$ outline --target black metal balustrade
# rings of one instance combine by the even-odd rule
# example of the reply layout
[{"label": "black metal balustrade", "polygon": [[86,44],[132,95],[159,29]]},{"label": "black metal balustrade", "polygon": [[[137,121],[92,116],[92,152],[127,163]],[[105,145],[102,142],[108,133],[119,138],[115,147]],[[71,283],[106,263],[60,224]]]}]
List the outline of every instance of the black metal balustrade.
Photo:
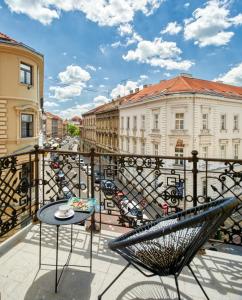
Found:
[{"label": "black metal balustrade", "polygon": [[[124,230],[144,224],[159,217],[207,202],[233,195],[239,198],[242,191],[242,160],[227,160],[199,158],[197,152],[193,151],[191,157],[164,157],[118,154],[103,154],[97,153],[93,150],[87,153],[64,151],[43,150],[36,147],[33,151],[26,153],[4,157],[0,158],[0,237],[4,239],[35,218],[36,212],[41,205],[61,199],[75,196],[84,198],[95,197],[97,201],[95,218],[97,226],[101,227],[110,226],[122,226]],[[242,204],[237,210],[223,225],[214,238],[229,243],[242,245]]]}]

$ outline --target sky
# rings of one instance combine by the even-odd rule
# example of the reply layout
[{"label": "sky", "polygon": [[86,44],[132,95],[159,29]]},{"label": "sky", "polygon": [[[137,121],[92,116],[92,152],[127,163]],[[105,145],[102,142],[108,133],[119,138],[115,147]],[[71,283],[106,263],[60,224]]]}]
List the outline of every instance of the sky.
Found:
[{"label": "sky", "polygon": [[235,85],[242,86],[242,0],[211,0],[207,1],[195,0],[57,0],[0,0],[0,32],[5,33],[17,41],[25,43],[44,55],[45,61],[44,105],[46,110],[59,115],[64,118],[70,118],[76,115],[80,115],[97,106],[123,95],[127,94],[132,90],[145,84],[153,84],[176,76],[182,73],[189,73],[194,77],[209,80],[220,80],[226,83]]}]

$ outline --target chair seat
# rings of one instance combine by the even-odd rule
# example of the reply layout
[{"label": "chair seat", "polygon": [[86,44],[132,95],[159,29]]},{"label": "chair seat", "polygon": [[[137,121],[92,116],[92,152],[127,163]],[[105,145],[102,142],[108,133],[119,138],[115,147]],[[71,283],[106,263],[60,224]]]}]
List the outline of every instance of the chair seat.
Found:
[{"label": "chair seat", "polygon": [[[178,261],[182,259],[184,251],[190,243],[199,232],[201,228],[199,225],[194,227],[182,229],[164,236],[151,240],[147,240],[128,247],[129,254],[143,265],[147,266],[152,269],[157,271],[156,272],[161,275],[173,274],[174,266],[177,265]],[[149,232],[162,229],[163,228],[178,223],[177,219],[169,219],[171,220],[162,221],[148,229],[139,233],[137,233],[133,236],[143,235]]]}]

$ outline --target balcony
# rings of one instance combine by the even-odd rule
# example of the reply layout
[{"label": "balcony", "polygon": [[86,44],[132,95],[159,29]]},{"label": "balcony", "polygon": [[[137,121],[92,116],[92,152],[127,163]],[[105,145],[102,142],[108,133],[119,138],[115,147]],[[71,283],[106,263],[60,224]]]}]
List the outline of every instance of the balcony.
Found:
[{"label": "balcony", "polygon": [[[70,299],[92,299],[97,299],[97,295],[108,285],[125,264],[124,260],[107,248],[107,243],[121,234],[157,218],[172,213],[226,196],[242,194],[242,160],[199,159],[195,151],[191,157],[183,157],[183,168],[171,167],[176,157],[157,157],[114,154],[100,154],[93,151],[84,153],[79,152],[42,150],[36,147],[33,151],[22,154],[0,158],[1,171],[0,202],[1,221],[0,228],[0,284],[1,300]],[[54,292],[54,270],[51,266],[39,269],[39,225],[36,221],[36,211],[45,204],[67,197],[64,187],[77,196],[84,197],[95,197],[97,201],[95,217],[95,227],[100,230],[93,235],[93,265],[92,272],[85,268],[67,267],[61,279],[57,295]],[[241,214],[238,209],[223,225],[206,248],[214,248],[219,251],[206,250],[206,254],[202,253],[196,256],[192,266],[211,299],[227,299],[236,300],[241,298],[242,290],[242,279],[241,274],[242,267]],[[103,299],[177,299],[176,289],[173,278],[167,277],[158,278],[154,277],[147,279],[131,267],[103,297]],[[83,226],[75,225],[73,230],[74,248],[69,264],[89,265],[90,220]],[[42,258],[45,263],[55,263],[56,231],[53,226],[43,224],[42,237]],[[181,299],[205,299],[199,287],[188,270],[184,269],[180,279]],[[61,226],[60,234],[59,262],[64,263],[68,255],[70,242],[70,226]],[[135,217],[130,216],[129,211],[120,206],[120,195],[124,194],[140,214]],[[110,188],[103,188],[94,175],[94,170],[102,170],[105,179],[111,183]],[[91,176],[78,162],[80,157],[91,166]],[[167,211],[162,208],[165,202],[168,206]],[[206,180],[206,189],[200,185]],[[210,167],[216,164],[216,168]]]}]

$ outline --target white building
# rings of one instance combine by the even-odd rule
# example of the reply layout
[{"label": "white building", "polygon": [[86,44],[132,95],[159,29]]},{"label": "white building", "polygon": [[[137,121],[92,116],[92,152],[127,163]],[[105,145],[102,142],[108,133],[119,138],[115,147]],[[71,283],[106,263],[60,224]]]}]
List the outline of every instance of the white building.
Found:
[{"label": "white building", "polygon": [[200,157],[226,158],[235,159],[239,158],[241,154],[242,124],[242,88],[215,82],[197,79],[193,78],[189,75],[184,74],[175,78],[162,81],[158,84],[147,87],[135,95],[126,103],[120,106],[120,151],[124,153],[129,153],[153,155],[190,156],[192,150],[197,150]]},{"label": "white building", "polygon": [[[120,106],[120,152],[129,154],[154,155],[185,157],[191,156],[192,150],[197,150],[199,157],[220,158],[236,159],[241,158],[242,148],[242,88],[221,83],[197,79],[187,74],[183,74],[170,80],[164,80],[157,84],[145,88],[130,98],[128,102]],[[203,195],[206,193],[206,189],[211,189],[211,182],[205,182],[205,177],[203,173],[199,173],[199,181],[200,181],[198,194]],[[167,166],[179,169],[183,172],[183,161],[178,159],[176,160],[170,160]],[[187,191],[192,189],[192,182],[189,173],[188,171],[185,179],[187,183]],[[221,166],[213,164],[208,166],[210,170],[217,168]],[[149,181],[155,176],[154,174],[149,174]],[[135,179],[138,174],[132,174]],[[203,165],[199,169],[204,170]],[[148,191],[153,188],[147,187]],[[164,183],[167,180],[163,178]],[[130,177],[129,173],[126,177]]]}]

